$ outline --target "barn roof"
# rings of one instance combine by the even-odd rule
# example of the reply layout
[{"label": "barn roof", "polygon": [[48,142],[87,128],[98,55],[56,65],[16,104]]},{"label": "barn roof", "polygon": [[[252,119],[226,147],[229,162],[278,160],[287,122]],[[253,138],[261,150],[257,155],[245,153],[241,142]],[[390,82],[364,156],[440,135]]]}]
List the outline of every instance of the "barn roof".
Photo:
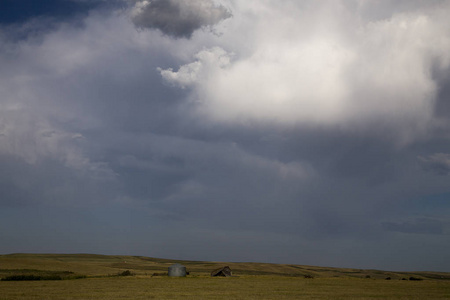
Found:
[{"label": "barn roof", "polygon": [[232,272],[229,266],[226,266],[215,270],[211,272],[211,276],[213,277],[218,276],[228,277],[232,276]]}]

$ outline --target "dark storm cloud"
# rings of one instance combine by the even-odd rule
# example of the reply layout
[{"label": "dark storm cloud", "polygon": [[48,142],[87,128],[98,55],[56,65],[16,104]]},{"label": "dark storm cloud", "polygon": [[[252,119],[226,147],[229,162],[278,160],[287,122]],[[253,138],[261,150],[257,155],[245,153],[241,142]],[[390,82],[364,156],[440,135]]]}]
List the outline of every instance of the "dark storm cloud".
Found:
[{"label": "dark storm cloud", "polygon": [[94,174],[80,170],[75,170],[67,167],[59,161],[51,158],[32,164],[26,162],[14,155],[0,155],[0,165],[2,169],[0,176],[0,189],[2,196],[0,202],[0,206],[4,208],[25,207],[46,205],[53,206],[64,206],[69,205],[75,207],[86,207],[111,196],[115,190],[114,185],[116,181],[112,179],[106,180],[102,178],[91,176]]},{"label": "dark storm cloud", "polygon": [[423,218],[418,219],[409,221],[399,222],[386,222],[382,224],[387,230],[397,232],[419,234],[443,234],[443,224],[438,220]]},{"label": "dark storm cloud", "polygon": [[[437,77],[439,84],[440,88],[439,90],[439,94],[437,98],[437,102],[435,108],[435,115],[446,123],[448,124],[450,117],[450,75],[448,72],[444,72],[444,74],[438,74],[442,72],[437,72]],[[440,129],[447,131],[449,130],[445,127]]]},{"label": "dark storm cloud", "polygon": [[424,168],[425,169],[436,173],[440,175],[448,175],[450,172],[450,154],[446,153],[435,153],[437,154],[430,155],[426,157],[419,157],[419,160]]},{"label": "dark storm cloud", "polygon": [[136,2],[132,11],[132,20],[135,25],[140,28],[158,29],[165,34],[171,36],[179,38],[183,37],[188,38],[192,35],[194,31],[206,26],[212,26],[224,19],[231,17],[231,13],[223,6],[214,4],[211,0],[196,0],[192,1],[174,0],[145,0]]}]

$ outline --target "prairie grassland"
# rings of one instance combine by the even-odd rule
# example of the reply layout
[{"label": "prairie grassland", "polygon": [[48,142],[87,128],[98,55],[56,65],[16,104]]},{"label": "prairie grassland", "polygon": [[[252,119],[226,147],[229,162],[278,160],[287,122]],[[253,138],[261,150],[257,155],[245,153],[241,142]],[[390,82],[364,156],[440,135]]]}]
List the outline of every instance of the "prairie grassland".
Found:
[{"label": "prairie grassland", "polygon": [[324,267],[281,264],[217,262],[171,260],[138,256],[121,256],[85,254],[10,254],[8,255],[0,255],[0,278],[11,273],[11,270],[20,270],[27,269],[54,272],[71,272],[75,274],[91,276],[102,276],[116,274],[128,270],[137,275],[150,275],[161,272],[167,272],[168,266],[177,262],[183,264],[192,275],[207,275],[213,270],[228,265],[235,275],[257,275],[298,277],[311,276],[315,278],[323,278],[340,277],[382,279],[389,277],[393,280],[412,277],[427,279],[450,280],[450,273],[434,272],[394,272],[390,271]]},{"label": "prairie grassland", "polygon": [[251,276],[228,278],[189,277],[188,278],[146,277],[123,277],[93,278],[74,280],[52,281],[0,282],[1,299],[9,300],[20,299],[378,299],[450,299],[450,283],[446,281],[423,281],[417,282],[396,280],[392,281],[367,279],[343,278],[326,278],[310,279],[276,276]]},{"label": "prairie grassland", "polygon": [[[434,272],[394,272],[375,270],[350,269],[259,263],[230,263],[191,261],[178,261],[137,256],[118,256],[79,254],[14,254],[0,256],[0,278],[4,279],[12,275],[33,275],[38,276],[59,275],[65,279],[80,278],[71,280],[19,281],[0,281],[0,300],[29,299],[450,299],[450,274]],[[155,273],[162,274],[167,273],[167,267],[176,262],[183,263],[191,274],[185,278],[170,278],[166,276],[151,276]],[[210,271],[228,264],[237,277],[223,278],[209,278]],[[130,271],[134,276],[117,276],[126,270]],[[420,281],[401,280],[413,277],[424,280]],[[392,280],[385,280],[388,276]]]}]

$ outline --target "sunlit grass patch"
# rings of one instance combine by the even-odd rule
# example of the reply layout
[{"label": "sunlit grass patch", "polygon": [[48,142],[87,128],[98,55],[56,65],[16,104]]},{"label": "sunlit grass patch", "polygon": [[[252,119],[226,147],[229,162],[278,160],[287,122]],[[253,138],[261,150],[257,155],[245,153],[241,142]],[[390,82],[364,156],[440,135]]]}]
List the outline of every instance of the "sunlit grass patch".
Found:
[{"label": "sunlit grass patch", "polygon": [[259,299],[385,299],[448,299],[450,294],[450,283],[446,281],[431,281],[371,280],[351,278],[331,278],[307,279],[295,277],[271,276],[246,276],[222,278],[213,278],[205,276],[201,276],[182,278],[133,276],[119,277],[89,278],[81,280],[10,282],[0,282],[1,299],[131,299]]}]

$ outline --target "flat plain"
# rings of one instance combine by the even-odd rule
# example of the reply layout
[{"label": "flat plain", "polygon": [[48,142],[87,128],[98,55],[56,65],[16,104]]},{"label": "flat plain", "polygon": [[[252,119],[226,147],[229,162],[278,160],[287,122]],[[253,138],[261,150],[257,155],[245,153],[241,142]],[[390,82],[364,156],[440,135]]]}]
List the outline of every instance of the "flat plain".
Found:
[{"label": "flat plain", "polygon": [[[223,299],[450,299],[450,274],[434,272],[391,272],[376,270],[368,270],[257,263],[239,263],[180,261],[134,256],[115,256],[80,254],[13,254],[0,256],[0,278],[4,279],[11,275],[60,276],[62,280],[10,281],[0,281],[0,299]],[[185,265],[190,273],[186,278],[170,278],[166,276],[168,266],[176,262]],[[210,271],[226,265],[230,266],[235,277],[209,277]],[[123,276],[131,272],[132,276]]]}]

